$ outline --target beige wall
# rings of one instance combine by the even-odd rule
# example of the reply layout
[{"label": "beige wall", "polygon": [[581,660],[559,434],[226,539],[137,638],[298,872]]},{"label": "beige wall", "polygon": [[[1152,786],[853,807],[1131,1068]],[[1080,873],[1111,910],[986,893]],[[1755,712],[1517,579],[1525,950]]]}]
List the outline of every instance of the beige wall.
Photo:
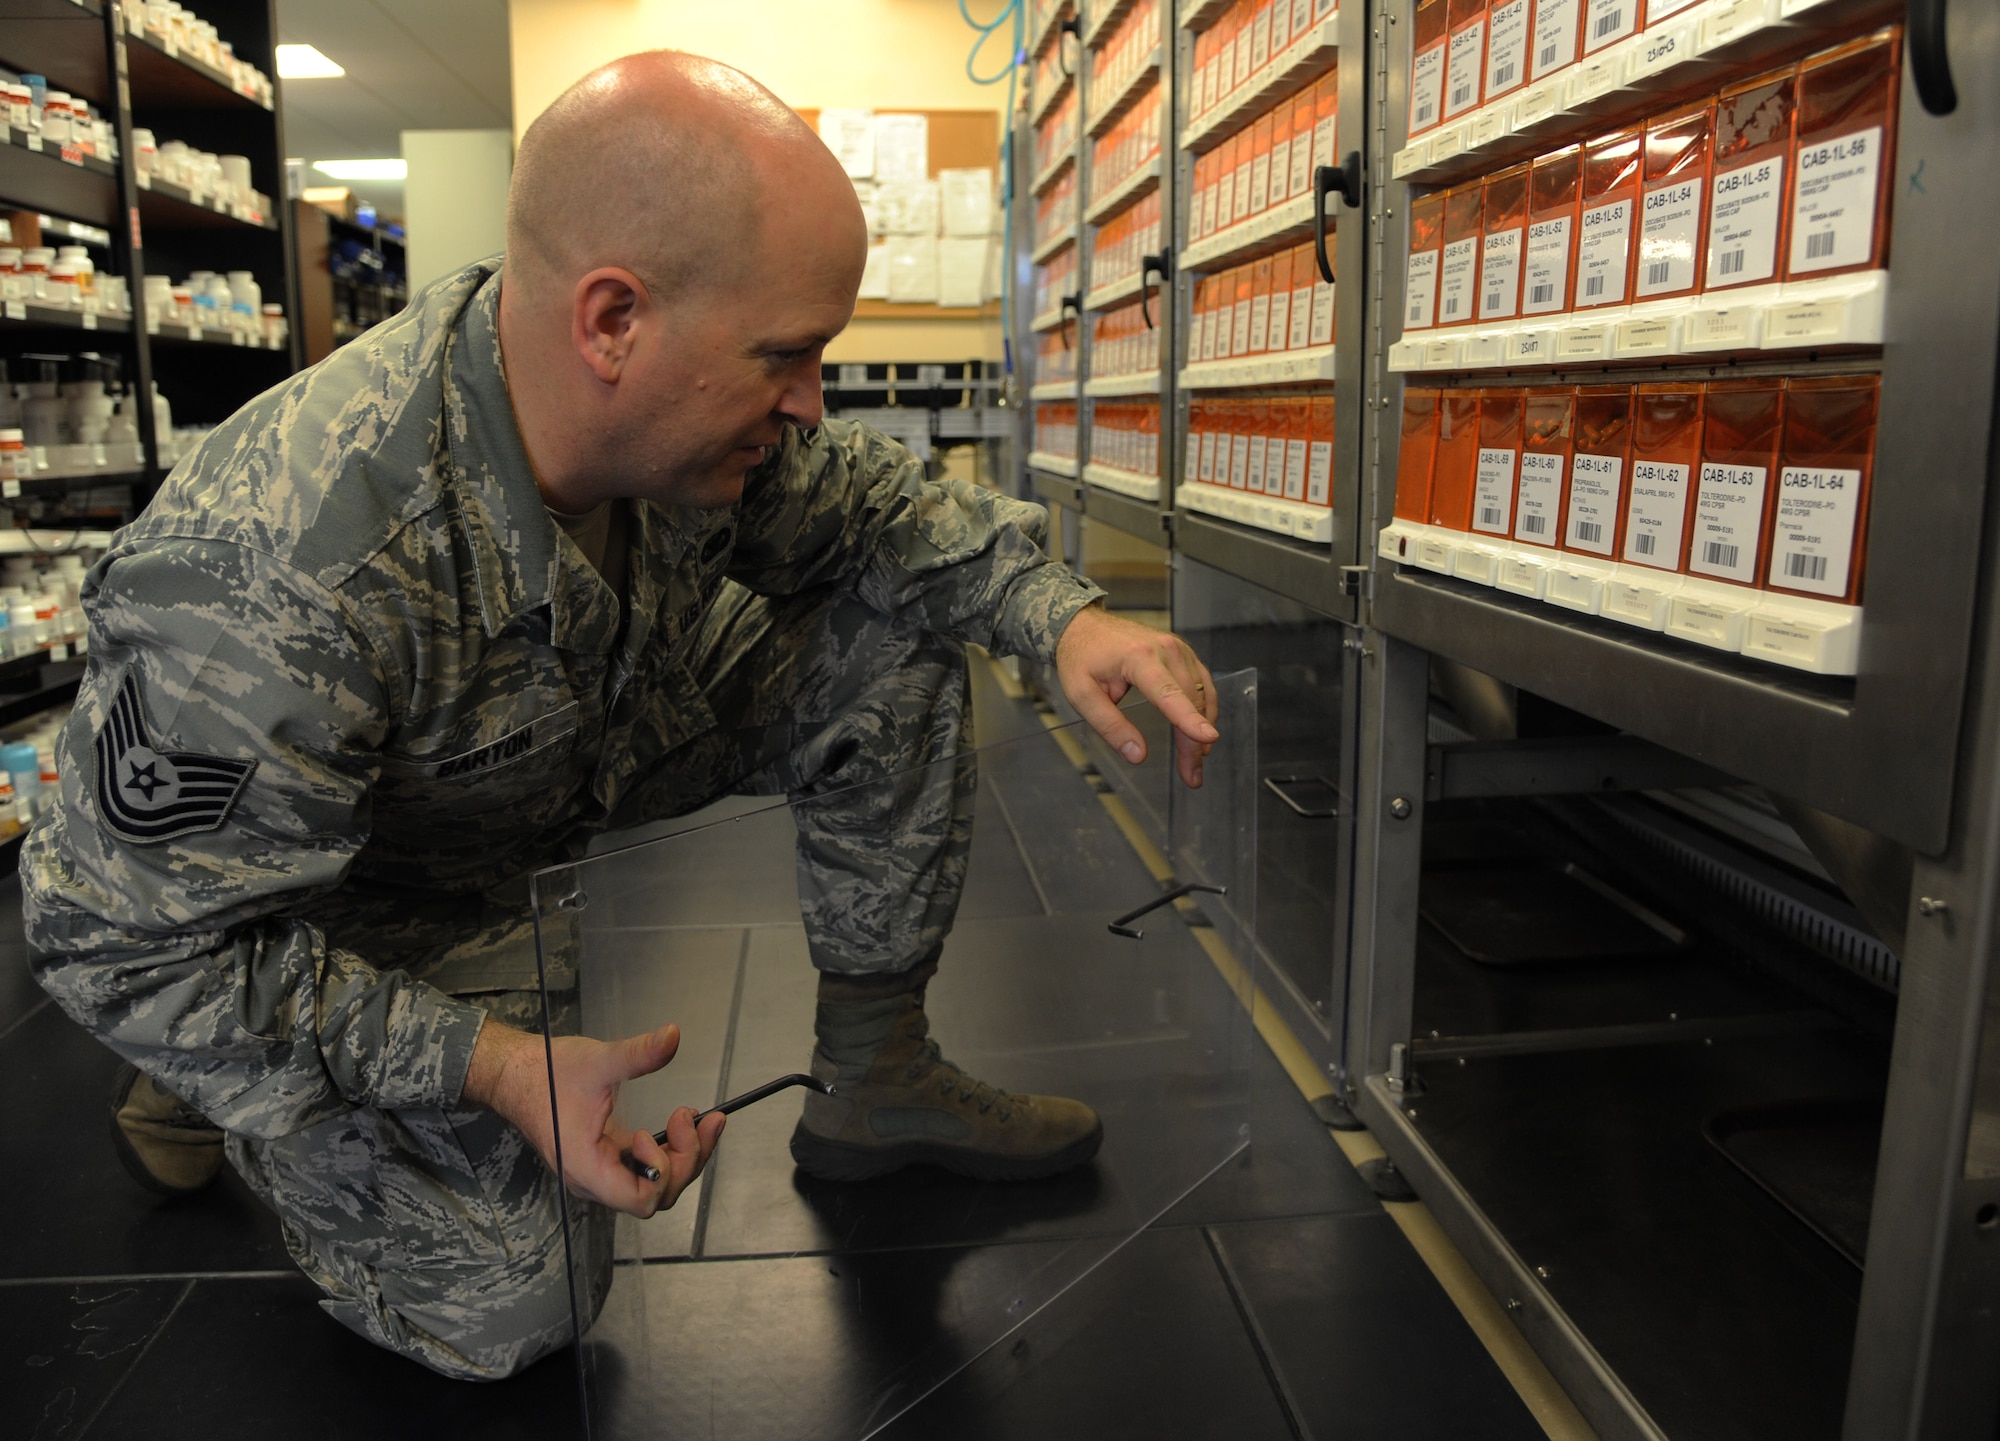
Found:
[{"label": "beige wall", "polygon": [[408,284],[412,293],[442,275],[504,249],[506,194],[511,173],[513,138],[506,129],[485,130],[408,130],[401,132],[401,149],[409,170],[404,185],[405,218],[408,225]]},{"label": "beige wall", "polygon": [[[965,75],[965,60],[976,34],[961,20],[955,0],[509,0],[516,136],[559,94],[589,70],[623,54],[650,48],[673,48],[704,54],[746,71],[795,108],[856,107],[1001,110],[1006,102],[1006,86],[977,87]],[[829,349],[828,360],[999,358],[1001,334],[998,322],[859,320]],[[1004,41],[982,51],[980,73],[992,73],[1005,57]]]}]

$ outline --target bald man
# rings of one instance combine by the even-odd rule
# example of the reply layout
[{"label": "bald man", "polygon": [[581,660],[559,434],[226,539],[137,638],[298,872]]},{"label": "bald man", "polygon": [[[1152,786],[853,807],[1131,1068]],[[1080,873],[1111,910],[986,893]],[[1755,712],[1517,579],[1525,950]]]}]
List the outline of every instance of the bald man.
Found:
[{"label": "bald man", "polygon": [[[835,1092],[808,1100],[791,1146],[799,1165],[825,1178],[861,1178],[920,1161],[991,1179],[1035,1179],[1090,1159],[1102,1127],[1081,1102],[1003,1092],[952,1067],[929,1036],[922,999],[957,904],[973,822],[965,642],[1056,663],[1070,700],[1132,760],[1145,745],[1113,703],[1136,685],[1178,726],[1180,773],[1194,784],[1213,728],[1206,671],[1180,642],[1105,614],[1096,591],[1042,553],[1043,511],[964,484],[929,481],[909,452],[861,426],[821,419],[820,355],[851,318],[868,238],[850,182],[808,127],[741,73],[693,57],[659,52],[618,61],[567,92],[523,137],[510,196],[506,257],[439,280],[396,318],[237,412],[194,452],[87,578],[91,663],[61,747],[62,796],[22,852],[31,964],[60,1005],[126,1059],[114,1105],[121,1158],[140,1182],[171,1194],[200,1189],[227,1158],[280,1217],[287,1246],[334,1316],[367,1338],[454,1377],[504,1377],[571,1338],[554,1130],[576,1211],[586,1325],[609,1287],[610,1209],[645,1216],[673,1203],[712,1155],[725,1119],[672,1115],[664,1148],[612,1120],[616,1086],[672,1060],[674,1026],[611,1044],[576,1036],[576,935],[544,935],[553,1045],[545,1052],[528,873],[581,855],[595,832],[693,810],[731,791],[788,794],[799,824],[798,889],[820,990],[812,1068]],[[930,763],[920,785],[847,789]],[[626,1145],[659,1174],[649,1181],[619,1162]]]}]

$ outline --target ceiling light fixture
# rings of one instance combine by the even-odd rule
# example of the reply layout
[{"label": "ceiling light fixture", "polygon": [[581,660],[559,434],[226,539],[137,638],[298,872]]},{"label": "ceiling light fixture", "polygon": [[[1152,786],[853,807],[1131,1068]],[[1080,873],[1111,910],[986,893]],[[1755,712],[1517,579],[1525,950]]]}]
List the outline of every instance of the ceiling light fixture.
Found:
[{"label": "ceiling light fixture", "polygon": [[283,43],[276,46],[277,72],[280,79],[331,78],[345,75],[345,69],[310,44]]},{"label": "ceiling light fixture", "polygon": [[407,178],[407,162],[400,158],[356,158],[315,161],[313,169],[340,181],[401,181]]}]

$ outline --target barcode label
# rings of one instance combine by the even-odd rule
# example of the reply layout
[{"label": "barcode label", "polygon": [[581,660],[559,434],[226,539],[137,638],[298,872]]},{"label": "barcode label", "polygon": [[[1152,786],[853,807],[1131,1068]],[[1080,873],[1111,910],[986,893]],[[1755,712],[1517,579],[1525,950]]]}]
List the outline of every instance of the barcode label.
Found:
[{"label": "barcode label", "polygon": [[1719,254],[1718,260],[1718,271],[1723,277],[1738,274],[1745,268],[1745,251],[1739,248]]},{"label": "barcode label", "polygon": [[1807,260],[1822,259],[1832,254],[1834,250],[1836,237],[1834,232],[1826,231],[1806,236],[1806,256]]},{"label": "barcode label", "polygon": [[1548,283],[1543,283],[1532,286],[1530,292],[1530,304],[1535,305],[1541,305],[1549,303],[1553,299],[1555,286]]},{"label": "barcode label", "polygon": [[1524,532],[1530,534],[1544,534],[1547,529],[1547,517],[1539,514],[1523,515],[1520,528]]},{"label": "barcode label", "polygon": [[1453,88],[1448,103],[1455,109],[1469,102],[1473,90],[1469,83],[1461,83]]},{"label": "barcode label", "polygon": [[1709,542],[1704,545],[1703,560],[1706,565],[1729,569],[1733,569],[1737,566],[1738,549],[1736,545],[1717,542]]},{"label": "barcode label", "polygon": [[1595,274],[1586,278],[1585,287],[1585,293],[1587,297],[1596,297],[1604,294],[1606,278],[1603,274]]},{"label": "barcode label", "polygon": [[1821,555],[1809,555],[1794,553],[1786,556],[1784,572],[1788,578],[1801,579],[1818,582],[1826,578],[1828,566],[1828,557]]},{"label": "barcode label", "polygon": [[1517,461],[1520,453],[1511,447],[1481,447],[1476,455],[1473,530],[1505,535],[1510,514],[1514,508]]},{"label": "barcode label", "polygon": [[1791,274],[1864,264],[1874,259],[1876,221],[1884,156],[1884,131],[1879,125],[1833,139],[1799,146],[1793,201],[1790,265]]},{"label": "barcode label", "polygon": [[1598,17],[1592,28],[1592,39],[1600,39],[1618,30],[1623,24],[1623,8],[1606,13]]},{"label": "barcode label", "polygon": [[1424,304],[1420,298],[1413,298],[1406,316],[1406,328],[1422,328],[1425,310]]},{"label": "barcode label", "polygon": [[1424,97],[1415,114],[1413,128],[1420,128],[1428,124],[1435,118],[1436,106],[1435,97]]},{"label": "barcode label", "polygon": [[1498,291],[1488,291],[1484,303],[1486,310],[1491,311],[1498,310],[1502,305],[1504,297],[1504,292]]},{"label": "barcode label", "polygon": [[1502,88],[1510,85],[1516,74],[1516,65],[1510,60],[1501,65],[1495,72],[1492,78],[1492,84],[1495,89]]},{"label": "barcode label", "polygon": [[1594,545],[1601,544],[1603,537],[1603,527],[1601,523],[1580,521],[1573,527],[1576,543]]},{"label": "barcode label", "polygon": [[1536,63],[1538,67],[1545,67],[1553,64],[1558,54],[1558,47],[1554,44],[1549,44],[1541,49],[1538,53]]},{"label": "barcode label", "polygon": [[1640,531],[1633,536],[1631,548],[1633,553],[1637,555],[1655,555],[1657,538],[1654,533],[1647,531]]},{"label": "barcode label", "polygon": [[1647,265],[1645,273],[1645,284],[1649,287],[1663,286],[1668,282],[1672,268],[1670,261],[1659,261]]},{"label": "barcode label", "polygon": [[1460,297],[1453,295],[1446,299],[1443,312],[1448,316],[1454,316],[1460,311]]},{"label": "barcode label", "polygon": [[1850,588],[1850,572],[1859,511],[1862,472],[1852,469],[1788,467],[1781,472],[1779,499],[1774,518],[1773,559],[1774,585],[1842,598]]},{"label": "barcode label", "polygon": [[1500,525],[1504,517],[1504,513],[1496,507],[1482,507],[1479,512],[1479,522],[1482,527],[1496,527]]}]

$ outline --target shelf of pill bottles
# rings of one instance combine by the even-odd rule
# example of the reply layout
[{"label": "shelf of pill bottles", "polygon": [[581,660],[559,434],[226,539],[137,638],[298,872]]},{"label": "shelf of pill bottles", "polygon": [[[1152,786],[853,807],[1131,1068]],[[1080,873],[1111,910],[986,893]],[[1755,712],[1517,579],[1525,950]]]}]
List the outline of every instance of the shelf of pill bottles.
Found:
[{"label": "shelf of pill bottles", "polygon": [[0,301],[0,327],[9,330],[18,328],[60,329],[125,334],[132,330],[131,317],[122,314],[114,315],[68,307],[50,306],[22,300]]},{"label": "shelf of pill bottles", "polygon": [[1156,42],[1149,52],[1120,85],[1118,91],[1090,114],[1086,127],[1086,134],[1093,139],[1100,136],[1126,114],[1149,87],[1158,81],[1161,63],[1161,48]]},{"label": "shelf of pill bottles", "polygon": [[1162,159],[1156,155],[1100,198],[1092,202],[1085,211],[1085,219],[1094,224],[1103,222],[1158,188],[1162,172]]},{"label": "shelf of pill bottles", "polygon": [[1176,24],[1181,28],[1195,31],[1199,31],[1210,27],[1216,19],[1229,9],[1234,0],[1181,0],[1177,10]]},{"label": "shelf of pill bottles", "polygon": [[1200,362],[1183,367],[1178,376],[1178,386],[1185,390],[1213,390],[1333,381],[1336,377],[1336,351],[1334,346],[1326,345],[1304,350],[1266,354],[1243,359]]},{"label": "shelf of pill bottles", "polygon": [[232,205],[141,172],[136,177],[141,193],[140,210],[143,223],[172,228],[245,225],[269,231],[279,229],[276,218]]},{"label": "shelf of pill bottles", "polygon": [[1086,293],[1083,300],[1083,307],[1088,313],[1111,309],[1139,295],[1143,278],[1141,274],[1130,274],[1108,284],[1096,287]]},{"label": "shelf of pill bottles", "polygon": [[1815,34],[1849,33],[1900,15],[1903,7],[1880,0],[1703,0],[1658,23],[1583,57],[1545,77],[1416,136],[1391,158],[1391,177],[1437,184],[1530,154],[1539,147],[1587,138],[1618,122],[1713,86],[1722,76],[1747,74],[1766,60],[1814,46]]},{"label": "shelf of pill bottles", "polygon": [[1078,396],[1078,383],[1071,379],[1036,384],[1030,388],[1029,397],[1031,401],[1074,401]]},{"label": "shelf of pill bottles", "polygon": [[126,49],[133,103],[137,108],[226,109],[241,106],[273,111],[268,78],[261,88],[251,77],[233,77],[180,48],[160,31],[133,28],[142,24],[147,6],[127,3],[124,8],[129,20]]},{"label": "shelf of pill bottles", "polygon": [[1136,499],[1157,503],[1161,490],[1160,476],[1139,473],[1100,463],[1092,462],[1082,468],[1082,478],[1088,483]]},{"label": "shelf of pill bottles", "polygon": [[[1313,196],[1309,193],[1295,196],[1273,209],[1188,245],[1179,263],[1188,270],[1210,270],[1273,252],[1313,236]],[[1338,202],[1329,196],[1327,229],[1330,236],[1336,227],[1332,207]]]},{"label": "shelf of pill bottles", "polygon": [[39,133],[6,127],[7,144],[0,148],[0,196],[14,208],[50,211],[103,225],[111,224],[116,214],[116,172],[109,162],[68,150],[76,158],[65,159],[62,153],[41,149]]},{"label": "shelf of pill bottles", "polygon": [[10,24],[0,54],[9,69],[19,74],[39,74],[47,76],[50,86],[87,99],[95,106],[107,106],[111,97],[107,76],[103,10],[97,0],[10,0],[5,9],[8,22],[31,21],[40,23]]},{"label": "shelf of pill bottles", "polygon": [[163,322],[148,323],[147,334],[156,339],[186,343],[240,348],[284,350],[287,343],[268,336],[251,336],[240,330],[181,325]]},{"label": "shelf of pill bottles", "polygon": [[1068,247],[1076,243],[1079,234],[1078,227],[1073,226],[1040,242],[1030,253],[1031,263],[1041,264]]},{"label": "shelf of pill bottles", "polygon": [[1181,133],[1180,149],[1203,154],[1228,137],[1263,106],[1306,83],[1330,67],[1337,56],[1338,9],[1332,9],[1312,20],[1304,35],[1291,39],[1283,50],[1204,113],[1194,117]]},{"label": "shelf of pill bottles", "polygon": [[1673,301],[1613,307],[1530,320],[1411,332],[1390,347],[1387,367],[1393,372],[1454,371],[1575,366],[1589,364],[1881,346],[1885,334],[1888,274],[1879,270],[1704,294]]},{"label": "shelf of pill bottles", "polygon": [[1183,483],[1175,488],[1176,508],[1218,518],[1255,529],[1317,545],[1329,544],[1333,537],[1333,515],[1329,508],[1230,490],[1199,483]]},{"label": "shelf of pill bottles", "polygon": [[1084,44],[1094,48],[1099,40],[1107,35],[1123,18],[1136,0],[1096,0],[1087,8],[1092,12],[1085,16]]},{"label": "shelf of pill bottles", "polygon": [[1028,456],[1027,464],[1031,470],[1037,470],[1074,480],[1080,471],[1076,458],[1036,450]]},{"label": "shelf of pill bottles", "polygon": [[1872,374],[1821,374],[1803,377],[1755,376],[1703,381],[1406,390],[1400,419],[1394,519],[1377,534],[1377,553],[1387,560],[1716,649],[1823,675],[1853,675],[1857,667],[1880,382]]},{"label": "shelf of pill bottles", "polygon": [[29,468],[16,477],[0,478],[0,494],[10,497],[19,494],[22,483],[92,479],[113,483],[137,479],[144,466],[143,448],[135,441],[127,443],[80,443],[28,446],[24,452]]},{"label": "shelf of pill bottles", "polygon": [[1093,397],[1158,396],[1161,378],[1158,369],[1140,373],[1097,377],[1085,382],[1082,390],[1085,395]]},{"label": "shelf of pill bottles", "polygon": [[1026,48],[1028,55],[1039,55],[1060,23],[1075,12],[1073,0],[1061,0],[1061,3],[1044,5],[1043,0],[1037,0],[1030,28],[1030,39]]},{"label": "shelf of pill bottles", "polygon": [[1045,165],[1036,175],[1031,184],[1031,194],[1040,195],[1069,167],[1076,162],[1078,147],[1072,144]]}]

